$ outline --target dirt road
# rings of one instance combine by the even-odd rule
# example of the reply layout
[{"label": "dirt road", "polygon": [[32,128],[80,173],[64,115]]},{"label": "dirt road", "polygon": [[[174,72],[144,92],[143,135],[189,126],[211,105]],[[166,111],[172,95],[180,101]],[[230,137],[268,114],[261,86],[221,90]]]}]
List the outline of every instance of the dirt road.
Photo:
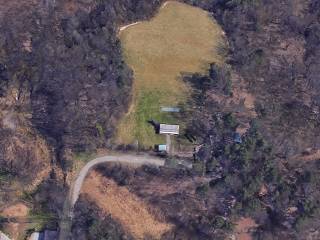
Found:
[{"label": "dirt road", "polygon": [[112,155],[101,157],[94,159],[89,162],[82,168],[77,177],[75,181],[72,183],[69,194],[65,201],[62,217],[60,224],[60,229],[59,240],[68,240],[71,232],[71,223],[73,215],[73,209],[75,204],[79,197],[83,183],[88,173],[93,167],[103,163],[111,162],[112,163],[119,163],[128,164],[134,166],[148,165],[159,166],[163,166],[165,162],[164,160],[153,156],[147,155],[122,154],[121,154],[117,155]]},{"label": "dirt road", "polygon": [[119,32],[120,32],[126,29],[127,28],[135,25],[141,23],[141,21],[137,22],[135,22],[121,27],[119,28]]}]

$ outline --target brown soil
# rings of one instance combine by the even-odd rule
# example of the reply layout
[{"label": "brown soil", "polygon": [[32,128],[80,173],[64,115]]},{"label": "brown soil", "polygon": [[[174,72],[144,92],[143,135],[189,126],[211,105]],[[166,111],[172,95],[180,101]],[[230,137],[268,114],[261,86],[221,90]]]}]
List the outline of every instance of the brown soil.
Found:
[{"label": "brown soil", "polygon": [[236,240],[252,240],[252,236],[249,230],[258,226],[255,221],[251,218],[241,218],[236,222],[235,233]]},{"label": "brown soil", "polygon": [[307,154],[300,154],[293,157],[293,160],[296,161],[298,160],[303,161],[312,161],[320,159],[320,149],[316,150],[314,150],[310,152]]},{"label": "brown soil", "polygon": [[[1,216],[9,218],[18,218],[25,217],[28,215],[29,209],[25,204],[21,203],[17,203],[6,208],[2,211]],[[22,236],[26,229],[27,224],[23,223],[6,223],[4,226],[5,231],[9,234],[12,240],[18,239],[20,235],[21,236]]]},{"label": "brown soil", "polygon": [[163,234],[171,229],[173,226],[157,219],[161,219],[161,213],[155,209],[154,209],[142,200],[132,193],[125,187],[118,186],[113,180],[107,179],[97,172],[92,172],[86,180],[81,191],[89,200],[94,201],[101,210],[110,215],[122,225],[124,229],[137,239],[143,239],[144,236],[150,236],[156,239],[160,239]]},{"label": "brown soil", "polygon": [[95,1],[82,1],[70,0],[66,0],[64,3],[63,9],[65,13],[70,15],[74,14],[80,9],[84,11],[89,12],[93,9],[95,5]]}]

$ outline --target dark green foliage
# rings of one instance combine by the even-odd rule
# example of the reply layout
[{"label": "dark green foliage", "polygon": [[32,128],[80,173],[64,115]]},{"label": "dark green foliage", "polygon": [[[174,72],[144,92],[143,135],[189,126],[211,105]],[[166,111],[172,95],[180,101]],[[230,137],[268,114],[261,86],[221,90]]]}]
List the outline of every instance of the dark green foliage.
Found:
[{"label": "dark green foliage", "polygon": [[[236,196],[240,202],[243,202],[243,207],[254,208],[259,205],[252,200],[261,188],[262,183],[266,181],[266,178],[270,179],[274,178],[271,165],[272,159],[269,149],[260,135],[253,125],[243,139],[242,144],[235,144],[233,143],[225,145],[223,151],[219,153],[224,157],[224,164],[229,167],[224,170],[225,175],[224,184]],[[230,113],[223,116],[225,128],[229,128],[234,129],[237,125],[236,121]]]},{"label": "dark green foliage", "polygon": [[[198,1],[213,11],[223,25],[228,37],[231,48],[229,52],[231,58],[229,62],[246,81],[248,88],[257,98],[255,109],[258,115],[257,121],[259,125],[253,126],[243,139],[243,143],[238,146],[222,139],[230,139],[230,125],[215,121],[204,130],[211,136],[205,139],[206,148],[210,149],[206,153],[199,152],[198,158],[206,162],[210,169],[207,174],[219,175],[218,167],[223,167],[221,178],[212,180],[210,186],[219,193],[224,189],[222,197],[233,195],[238,199],[233,211],[239,214],[251,213],[251,215],[260,217],[259,213],[263,212],[269,217],[262,225],[258,239],[292,239],[304,239],[308,237],[302,233],[310,233],[309,229],[319,229],[319,175],[319,169],[315,163],[304,163],[299,166],[290,160],[290,156],[301,153],[306,147],[316,146],[319,141],[319,115],[318,110],[314,111],[305,101],[305,97],[311,100],[313,106],[319,106],[319,82],[317,78],[319,74],[319,51],[315,50],[319,44],[320,29],[319,20],[316,20],[320,9],[319,1],[313,0],[309,1],[307,10],[297,19],[294,13],[298,10],[298,5],[291,1],[284,1],[280,5],[278,1],[232,0],[214,1],[212,6],[205,5],[202,1]],[[286,55],[277,52],[270,49],[279,49],[278,43],[286,43],[289,36],[295,40],[301,39],[305,43],[306,53],[295,55],[286,50]],[[218,106],[206,102],[209,113],[225,110],[223,106]],[[258,194],[263,183],[267,188],[268,193],[262,196]],[[209,73],[211,79],[216,79],[218,75],[213,66]],[[289,207],[298,207],[297,211],[293,213],[286,212]],[[274,24],[280,29],[276,30],[269,26]],[[315,19],[310,26],[309,18]],[[272,20],[277,18],[277,24]],[[319,235],[313,238],[318,239]],[[301,56],[302,61],[298,60]]]},{"label": "dark green foliage", "polygon": [[231,114],[233,113],[229,113],[225,115],[224,114],[223,121],[224,119],[224,124],[227,129],[235,129],[237,125],[237,123],[235,117]]},{"label": "dark green foliage", "polygon": [[210,66],[209,70],[208,75],[200,74],[201,73],[189,74],[185,74],[183,75],[183,79],[188,82],[192,86],[195,91],[195,94],[205,94],[208,90],[213,89],[220,91],[226,95],[230,95],[232,87],[230,69],[226,66],[221,67],[217,65],[213,62]]},{"label": "dark green foliage", "polygon": [[10,181],[10,180],[12,177],[12,173],[6,169],[0,168],[0,184],[3,183]]},{"label": "dark green foliage", "polygon": [[[295,220],[289,220],[297,231],[301,231],[312,219],[319,215],[320,199],[320,194],[317,190],[320,186],[319,167],[315,162],[313,165],[318,167],[309,167],[302,171],[293,170],[298,166],[292,166],[284,172],[278,165],[278,160],[274,154],[270,146],[258,131],[259,127],[256,122],[252,122],[251,127],[242,138],[243,140],[241,144],[230,143],[224,144],[219,148],[214,148],[213,157],[208,160],[207,165],[208,166],[225,166],[222,171],[223,177],[210,181],[210,187],[224,194],[224,196],[233,195],[236,199],[236,204],[232,210],[232,214],[241,215],[254,215],[263,213],[267,211],[266,205],[275,209],[271,213],[278,221],[271,220],[271,227],[276,227],[286,219],[285,210],[290,206],[294,206],[298,207],[298,211],[291,217]],[[231,114],[225,114],[223,117],[223,125],[216,123],[216,132],[222,134],[221,137],[229,134],[231,129],[234,129],[238,124]],[[258,195],[263,185],[267,187],[268,191],[265,195]],[[304,194],[305,190],[309,192],[307,195]],[[214,167],[210,172],[215,171]],[[198,188],[199,193],[202,188]],[[218,226],[221,222],[217,221]]]},{"label": "dark green foliage", "polygon": [[83,198],[80,198],[76,205],[75,210],[75,215],[73,225],[72,227],[73,239],[103,240],[132,240],[131,236],[127,235],[124,231],[121,225],[117,222],[109,215],[101,215],[101,210],[92,202],[87,201]]},{"label": "dark green foliage", "polygon": [[89,228],[88,235],[88,239],[91,240],[98,240],[96,239],[103,240],[122,240],[126,239],[118,224],[114,222],[110,216],[107,216],[106,218],[101,221],[99,220],[94,220],[92,223]]},{"label": "dark green foliage", "polygon": [[196,192],[199,196],[204,197],[207,193],[209,190],[209,186],[208,184],[205,184],[201,185],[196,188]]},{"label": "dark green foliage", "polygon": [[260,103],[256,103],[255,106],[255,110],[259,117],[266,117],[267,115],[267,111],[265,107]]},{"label": "dark green foliage", "polygon": [[231,230],[233,226],[232,223],[225,218],[221,216],[217,216],[212,220],[211,225],[214,229],[220,229],[227,230],[227,231]]},{"label": "dark green foliage", "polygon": [[265,59],[263,50],[262,49],[258,49],[256,50],[250,55],[250,59],[251,63],[252,64],[257,67],[258,66],[262,64],[264,59]]},{"label": "dark green foliage", "polygon": [[231,95],[232,93],[232,88],[231,75],[230,70],[227,65],[225,65],[222,67],[219,66],[213,63],[211,65],[210,63],[209,74],[210,78],[214,80],[215,83],[214,88],[221,90],[226,95]]},{"label": "dark green foliage", "polygon": [[193,88],[203,92],[207,91],[207,90],[212,88],[212,87],[215,83],[215,79],[211,78],[206,75],[203,75],[199,73],[194,73],[196,74],[188,75],[184,76],[184,79],[191,84]]}]

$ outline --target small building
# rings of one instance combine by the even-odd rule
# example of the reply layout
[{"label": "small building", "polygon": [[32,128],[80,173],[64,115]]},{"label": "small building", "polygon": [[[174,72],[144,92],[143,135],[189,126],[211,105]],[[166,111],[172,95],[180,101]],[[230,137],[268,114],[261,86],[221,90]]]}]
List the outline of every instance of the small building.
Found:
[{"label": "small building", "polygon": [[58,233],[59,232],[55,231],[46,230],[42,232],[33,232],[31,235],[28,240],[58,240]]},{"label": "small building", "polygon": [[159,133],[160,134],[178,135],[179,133],[179,125],[172,125],[164,124],[160,124]]},{"label": "small building", "polygon": [[180,112],[180,108],[176,107],[161,107],[161,111],[164,112]]},{"label": "small building", "polygon": [[39,232],[33,232],[29,238],[29,240],[39,240],[43,239],[43,236],[41,235],[44,235]]},{"label": "small building", "polygon": [[234,135],[234,142],[240,144],[242,143],[242,139],[240,133],[236,132]]},{"label": "small building", "polygon": [[155,150],[158,152],[166,152],[167,150],[167,145],[163,144],[159,144],[161,145],[155,145]]}]

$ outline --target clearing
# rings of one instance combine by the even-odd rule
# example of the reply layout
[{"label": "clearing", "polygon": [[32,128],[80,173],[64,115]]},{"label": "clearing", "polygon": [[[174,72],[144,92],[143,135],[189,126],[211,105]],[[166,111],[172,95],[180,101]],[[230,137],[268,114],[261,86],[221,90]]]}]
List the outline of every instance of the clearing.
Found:
[{"label": "clearing", "polygon": [[[81,193],[86,195],[88,199],[94,201],[100,209],[106,213],[104,214],[109,214],[122,225],[123,229],[130,233],[134,237],[137,239],[142,239],[146,236],[150,236],[154,239],[160,239],[163,234],[171,229],[172,225],[159,220],[161,213],[155,209],[152,209],[149,205],[132,193],[125,187],[119,186],[113,180],[105,178],[100,174],[92,171],[85,182]],[[157,217],[153,216],[157,212]]]},{"label": "clearing", "polygon": [[196,72],[205,73],[209,67],[209,63],[215,62],[219,64],[223,62],[223,58],[219,54],[218,48],[222,46],[223,42],[223,32],[220,27],[209,14],[209,13],[199,8],[193,7],[179,2],[169,1],[162,6],[156,16],[149,21],[140,22],[126,26],[121,28],[119,35],[121,42],[126,63],[133,69],[134,73],[133,92],[133,101],[129,111],[119,125],[116,140],[117,144],[132,144],[138,141],[139,145],[144,147],[148,147],[165,142],[164,136],[155,135],[153,127],[146,122],[152,118],[158,122],[172,124],[176,123],[181,125],[183,131],[183,123],[178,114],[166,113],[160,112],[160,106],[184,106],[191,93],[190,88],[182,79],[181,73],[192,73]]}]

